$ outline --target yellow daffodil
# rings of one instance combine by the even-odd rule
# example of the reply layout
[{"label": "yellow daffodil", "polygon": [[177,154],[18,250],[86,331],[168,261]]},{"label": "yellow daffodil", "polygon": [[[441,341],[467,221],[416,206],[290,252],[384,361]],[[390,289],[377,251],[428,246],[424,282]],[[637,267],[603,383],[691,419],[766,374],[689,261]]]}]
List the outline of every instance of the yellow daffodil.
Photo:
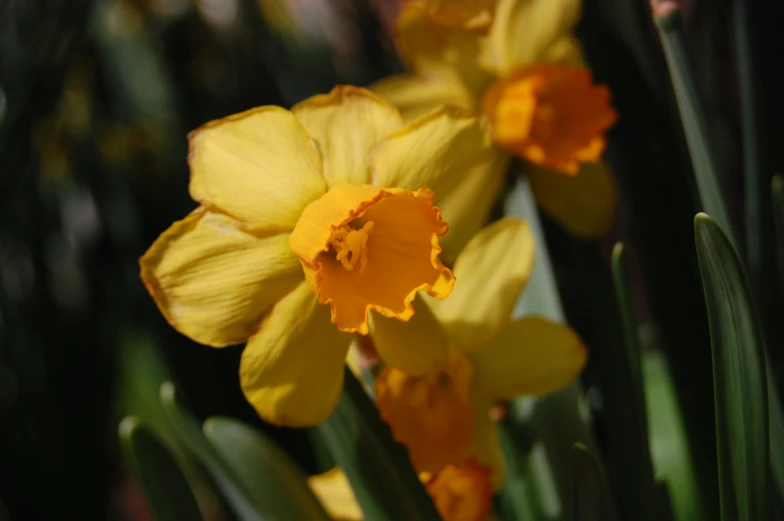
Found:
[{"label": "yellow daffodil", "polygon": [[[416,117],[442,104],[449,104],[481,113],[490,124],[499,155],[519,157],[527,162],[531,186],[539,205],[574,235],[583,238],[601,238],[611,225],[616,204],[615,185],[610,172],[600,159],[606,145],[605,132],[614,124],[616,117],[607,88],[593,83],[571,31],[580,14],[581,0],[498,0],[489,31],[485,36],[476,33],[470,21],[478,17],[486,20],[487,2],[460,3],[444,17],[435,16],[446,2],[435,0],[412,0],[405,3],[397,22],[396,33],[399,52],[413,73],[381,80],[370,88],[400,108],[406,118]],[[502,159],[495,163],[497,170],[485,170],[477,184],[490,192],[507,164]],[[493,197],[475,202],[467,192],[462,205],[472,204],[477,214],[492,203]]]},{"label": "yellow daffodil", "polygon": [[[525,285],[534,263],[534,245],[528,226],[517,218],[505,218],[483,229],[466,247],[458,257],[454,269],[457,281],[450,297],[442,301],[432,301],[433,320],[428,324],[432,338],[444,337],[450,349],[450,357],[444,365],[421,375],[411,375],[393,367],[386,367],[376,378],[376,397],[381,416],[390,426],[393,436],[407,447],[414,466],[420,472],[436,473],[449,464],[461,466],[472,456],[496,470],[494,480],[497,486],[503,478],[503,466],[490,410],[494,402],[525,395],[543,395],[558,390],[572,381],[584,367],[586,351],[580,339],[569,327],[540,317],[530,316],[517,320],[511,320],[512,311]],[[424,318],[418,325],[423,328]]]},{"label": "yellow daffodil", "polygon": [[[374,344],[387,364],[418,375],[447,360],[447,347],[422,338],[409,344],[391,342],[406,320],[416,327],[418,291],[441,299],[451,292],[454,274],[438,260],[447,225],[434,201],[434,191],[447,200],[463,178],[493,159],[488,133],[479,120],[460,110],[445,108],[405,125],[398,110],[364,89],[342,86],[327,95],[313,96],[289,110],[267,105],[206,124],[189,135],[190,194],[201,206],[164,232],[141,259],[141,277],[166,319],[180,332],[200,343],[217,348],[247,342],[240,365],[241,386],[248,400],[266,421],[294,426],[317,424],[333,410],[342,388],[344,361],[353,333],[374,335]],[[464,243],[473,226],[462,231],[458,215],[453,240]]]},{"label": "yellow daffodil", "polygon": [[[492,504],[493,488],[491,480],[491,468],[472,459],[461,467],[449,465],[433,476],[425,472],[419,476],[432,499],[443,521],[482,521],[488,519]],[[340,468],[336,467],[325,473],[310,477],[307,483],[331,517],[337,521],[363,521],[363,516],[347,478]]]}]

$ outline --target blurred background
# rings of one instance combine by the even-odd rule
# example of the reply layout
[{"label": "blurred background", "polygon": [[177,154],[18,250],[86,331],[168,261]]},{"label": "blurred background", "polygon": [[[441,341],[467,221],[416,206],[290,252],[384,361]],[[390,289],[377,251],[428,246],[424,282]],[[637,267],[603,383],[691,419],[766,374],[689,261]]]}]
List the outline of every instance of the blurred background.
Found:
[{"label": "blurred background", "polygon": [[[237,371],[241,347],[215,350],[193,343],[166,324],[138,278],[138,258],[161,232],[196,206],[187,195],[186,132],[208,121],[263,104],[289,105],[341,83],[363,85],[403,69],[395,53],[392,31],[399,0],[0,0],[0,519],[150,520],[137,488],[124,469],[117,441],[117,422],[127,414],[138,415],[166,430],[157,399],[160,382],[173,379],[197,416],[230,415],[266,430],[311,473],[320,469],[307,430],[276,429],[262,425],[239,391]],[[646,349],[666,354],[684,417],[698,415],[712,424],[712,388],[692,368],[710,362],[701,289],[693,284],[695,264],[691,220],[696,211],[689,162],[657,36],[644,0],[587,0],[578,31],[597,80],[610,84],[621,119],[611,135],[608,157],[618,177],[622,198],[616,229],[603,245],[579,243],[544,218],[568,315],[591,349],[602,333],[580,300],[587,290],[584,274],[606,268],[606,251],[619,237],[630,241]],[[694,1],[683,5],[697,67],[730,193],[738,193],[730,211],[743,214],[737,58],[730,0]],[[784,106],[775,78],[784,48],[777,25],[782,13],[753,9],[753,44],[767,172],[782,171],[784,127],[776,123]],[[203,506],[216,521],[232,516],[205,487]],[[592,359],[583,386],[601,390],[601,370]],[[783,350],[770,348],[773,369],[781,376]],[[667,272],[670,283],[653,287],[646,281]],[[665,324],[657,319],[663,307],[678,307]],[[601,402],[594,405],[601,446]],[[700,445],[700,434],[689,430],[693,449]],[[701,346],[690,350],[667,348],[685,343]],[[704,450],[711,451],[712,434],[701,440]]]}]

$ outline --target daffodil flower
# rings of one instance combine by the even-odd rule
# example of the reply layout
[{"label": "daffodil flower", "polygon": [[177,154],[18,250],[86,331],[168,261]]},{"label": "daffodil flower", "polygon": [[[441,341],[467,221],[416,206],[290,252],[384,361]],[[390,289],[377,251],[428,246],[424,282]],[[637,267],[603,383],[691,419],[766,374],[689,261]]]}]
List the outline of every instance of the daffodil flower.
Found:
[{"label": "daffodil flower", "polygon": [[[468,4],[458,3],[459,12],[451,8],[448,22],[431,14],[445,9],[439,0],[416,0],[405,3],[397,22],[397,47],[413,74],[387,78],[371,86],[372,90],[399,107],[406,118],[416,117],[441,104],[449,104],[481,113],[491,125],[499,156],[520,158],[527,162],[529,179],[538,204],[570,232],[580,238],[596,238],[604,235],[612,223],[616,204],[615,186],[611,173],[600,160],[606,144],[605,133],[616,121],[616,113],[610,104],[608,88],[593,83],[571,31],[580,14],[580,0],[499,0],[487,36],[477,34],[468,21],[486,11],[489,6],[484,2],[475,3],[473,13]],[[485,170],[477,183],[489,190],[503,174],[506,163],[500,158],[495,164],[496,170]],[[471,204],[475,213],[486,211],[492,203],[492,196],[475,202],[466,191],[462,205]],[[463,29],[455,27],[462,19]]]},{"label": "daffodil flower", "polygon": [[[386,363],[417,375],[446,360],[447,349],[420,337],[409,345],[392,342],[405,321],[416,325],[415,305],[429,314],[417,292],[444,299],[453,288],[454,274],[439,261],[440,242],[449,229],[434,201],[434,192],[447,197],[472,170],[493,159],[487,133],[480,121],[461,110],[445,108],[405,125],[398,110],[364,89],[342,86],[327,95],[313,96],[289,110],[267,105],[206,124],[189,135],[190,194],[201,206],[163,233],[141,259],[141,277],[165,318],[180,332],[200,343],[217,348],[247,342],[241,359],[240,382],[246,397],[266,421],[295,426],[319,423],[335,408],[342,387],[344,362],[353,334],[370,334]],[[460,224],[453,235],[463,242]]]},{"label": "daffodil flower", "polygon": [[376,397],[381,416],[390,426],[393,436],[407,447],[414,466],[420,472],[436,473],[448,465],[461,466],[472,456],[495,470],[494,481],[497,485],[503,480],[503,463],[490,411],[495,402],[526,395],[542,395],[551,393],[569,384],[583,368],[587,353],[580,339],[568,326],[535,316],[512,320],[512,312],[534,265],[534,245],[528,225],[516,218],[505,218],[483,229],[466,247],[458,257],[454,269],[457,281],[450,297],[442,301],[432,301],[433,320],[426,326],[432,329],[431,338],[441,338],[450,347],[450,357],[445,364],[422,375],[412,375],[388,366],[376,377]]}]

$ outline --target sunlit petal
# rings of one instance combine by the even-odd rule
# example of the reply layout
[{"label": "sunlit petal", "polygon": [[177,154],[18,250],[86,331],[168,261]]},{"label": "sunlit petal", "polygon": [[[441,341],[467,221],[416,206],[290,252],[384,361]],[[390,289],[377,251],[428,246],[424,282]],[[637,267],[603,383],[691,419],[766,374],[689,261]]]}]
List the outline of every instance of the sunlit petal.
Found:
[{"label": "sunlit petal", "polygon": [[461,85],[466,91],[477,95],[492,79],[490,73],[482,68],[479,61],[480,37],[472,31],[452,28],[439,23],[427,15],[422,8],[412,3],[406,3],[397,20],[396,27],[396,38],[399,52],[411,70],[421,77],[440,80]]},{"label": "sunlit petal", "polygon": [[345,183],[365,184],[370,182],[369,158],[371,148],[380,140],[403,126],[400,112],[387,102],[383,101],[365,89],[349,86],[338,86],[333,89],[331,93],[313,96],[294,106],[292,111],[308,132],[318,143],[322,154],[323,164],[323,172],[329,186]]},{"label": "sunlit petal", "polygon": [[493,24],[483,45],[481,60],[484,66],[502,76],[510,75],[516,69],[530,66],[543,60],[548,50],[561,38],[571,32],[581,13],[581,0],[499,0]]},{"label": "sunlit petal", "polygon": [[539,317],[526,317],[508,324],[485,348],[473,352],[471,356],[474,367],[491,396],[496,399],[509,399],[524,395],[542,395],[551,393],[564,387],[574,380],[583,368],[587,357],[587,351],[578,335],[570,327]]},{"label": "sunlit petal", "polygon": [[470,110],[475,108],[477,100],[460,83],[413,75],[389,76],[369,86],[372,91],[398,108],[407,123],[443,105],[450,105]]},{"label": "sunlit petal", "polygon": [[439,196],[465,180],[476,169],[493,162],[497,157],[489,130],[471,113],[452,107],[443,107],[412,122],[377,145],[374,151],[372,165],[375,184],[379,186],[399,187],[411,190],[430,188]]},{"label": "sunlit petal", "polygon": [[242,354],[240,369],[240,382],[246,398],[265,421],[285,426],[310,426],[321,422],[333,411],[339,399],[343,384],[345,359],[351,339],[350,335],[341,332],[331,324],[329,308],[320,304],[308,284],[303,282],[276,305],[265,319],[259,330],[249,341]]},{"label": "sunlit petal", "polygon": [[257,328],[264,311],[304,279],[297,259],[288,247],[289,233],[259,235],[239,229],[235,221],[226,215],[199,208],[184,219],[175,223],[161,235],[140,260],[142,279],[164,316],[175,329],[198,342],[216,347],[243,343]]},{"label": "sunlit petal", "polygon": [[315,143],[292,113],[277,106],[263,106],[208,123],[189,134],[190,195],[197,201],[208,207],[217,207],[236,218],[262,228],[291,231],[304,207],[326,191],[326,183],[321,171],[321,158]]},{"label": "sunlit petal", "polygon": [[388,365],[401,370],[410,375],[421,375],[442,365],[448,360],[449,342],[445,332],[434,316],[421,295],[417,295],[412,304],[416,310],[415,314],[406,322],[376,314],[371,315],[370,334],[373,345],[379,355]]},{"label": "sunlit petal", "polygon": [[457,256],[488,221],[492,209],[498,198],[503,185],[509,163],[510,155],[496,148],[495,158],[491,161],[474,166],[465,176],[464,180],[446,191],[437,194],[436,203],[441,210],[442,218],[449,223],[449,232],[439,241],[443,251],[441,257],[447,263],[454,263]]},{"label": "sunlit petal", "polygon": [[530,184],[538,205],[573,235],[585,239],[598,239],[605,235],[613,223],[617,207],[617,189],[612,173],[605,163],[581,163],[579,173],[575,176],[567,176],[541,168],[531,168],[528,173]]},{"label": "sunlit petal", "polygon": [[535,256],[534,240],[527,224],[519,218],[504,218],[486,227],[475,236],[458,257],[454,267],[456,282],[452,293],[448,299],[428,302],[437,317],[447,330],[452,342],[466,352],[480,348],[489,341],[509,322],[512,312],[533,268]]}]

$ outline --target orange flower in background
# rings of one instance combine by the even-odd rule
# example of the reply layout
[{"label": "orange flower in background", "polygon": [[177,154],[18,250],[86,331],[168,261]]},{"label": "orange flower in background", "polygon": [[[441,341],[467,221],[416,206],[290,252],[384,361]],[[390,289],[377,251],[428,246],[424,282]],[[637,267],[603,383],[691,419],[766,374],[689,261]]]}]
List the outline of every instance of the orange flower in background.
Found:
[{"label": "orange flower in background", "polygon": [[[471,399],[471,386],[473,382],[473,369],[467,359],[453,348],[445,365],[419,377],[412,377],[401,371],[388,368],[377,377],[376,386],[377,404],[385,421],[393,426],[396,439],[407,444],[409,455],[416,469],[421,472],[437,472],[450,463],[460,463],[470,456],[474,438],[475,411]],[[416,443],[411,440],[428,439],[435,443]]]},{"label": "orange flower in background", "polygon": [[579,174],[580,163],[598,162],[607,144],[603,133],[614,124],[616,117],[614,111],[610,109],[610,92],[606,87],[592,84],[588,71],[581,68],[545,64],[525,69],[514,75],[494,83],[485,94],[482,109],[490,121],[495,141],[509,152],[525,159],[534,164],[571,175]]},{"label": "orange flower in background", "polygon": [[388,423],[395,439],[405,445],[417,471],[436,474],[449,465],[462,467],[473,458],[493,469],[493,484],[498,487],[503,480],[504,468],[491,411],[493,403],[526,395],[545,395],[565,387],[581,372],[586,360],[586,350],[578,336],[567,326],[534,315],[513,320],[512,313],[534,265],[534,244],[528,226],[521,219],[505,218],[490,225],[477,234],[458,257],[453,270],[457,279],[453,292],[447,300],[427,302],[433,314],[417,312],[416,334],[446,344],[450,350],[448,362],[421,375],[412,375],[393,367],[387,367],[376,377],[376,398],[382,419]]},{"label": "orange flower in background", "polygon": [[444,521],[482,521],[490,515],[494,490],[491,478],[493,469],[472,459],[461,467],[450,465],[446,467],[426,482],[426,488],[441,516]]},{"label": "orange flower in background", "polygon": [[[538,204],[570,232],[581,238],[602,237],[612,224],[616,203],[615,186],[611,174],[600,159],[605,147],[605,133],[615,122],[617,115],[610,103],[608,88],[593,83],[583,61],[581,51],[571,32],[580,15],[580,0],[498,0],[487,36],[479,35],[465,23],[461,27],[435,19],[421,0],[405,3],[397,22],[396,39],[401,56],[412,71],[409,75],[391,77],[374,84],[371,89],[400,108],[406,118],[416,117],[444,104],[457,106],[484,114],[491,126],[500,157],[515,156],[525,160],[529,167],[527,173]],[[495,169],[481,172],[488,191],[499,185],[495,180],[503,175],[506,162],[499,158]],[[494,198],[472,202],[475,213],[488,215]],[[480,13],[487,7],[476,5],[474,14]]]},{"label": "orange flower in background", "polygon": [[[344,86],[301,102],[290,111],[274,106],[261,107],[206,124],[189,135],[190,195],[202,205],[162,234],[140,260],[142,279],[169,324],[195,341],[217,348],[247,342],[240,365],[240,382],[246,397],[265,421],[296,426],[318,424],[334,409],[342,389],[345,358],[354,333],[370,334],[384,362],[412,374],[421,374],[446,362],[448,347],[427,338],[402,344],[389,340],[409,334],[397,331],[407,323],[418,324],[419,309],[430,315],[421,292],[442,299],[451,292],[455,276],[438,259],[450,230],[437,205],[462,187],[462,181],[494,159],[488,131],[479,120],[462,110],[446,108],[405,125],[398,110],[364,89]],[[472,233],[455,208],[454,238]]]}]

